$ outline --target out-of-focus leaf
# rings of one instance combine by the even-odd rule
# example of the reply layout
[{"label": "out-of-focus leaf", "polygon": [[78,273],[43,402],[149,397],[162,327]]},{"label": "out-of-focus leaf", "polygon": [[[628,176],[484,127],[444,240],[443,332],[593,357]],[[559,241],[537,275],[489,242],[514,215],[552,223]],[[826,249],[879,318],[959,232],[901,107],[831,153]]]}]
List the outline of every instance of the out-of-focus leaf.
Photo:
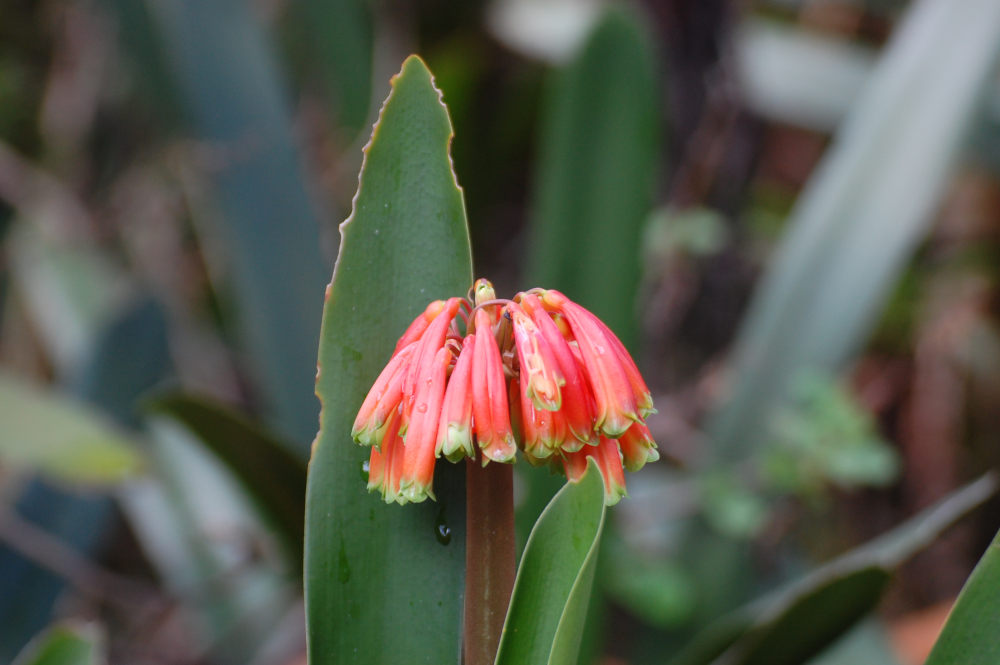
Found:
[{"label": "out-of-focus leaf", "polygon": [[737,346],[734,380],[730,396],[708,423],[716,457],[732,461],[752,454],[766,437],[774,415],[787,398],[792,378],[803,368],[837,370],[862,345],[908,256],[924,233],[950,173],[952,164],[1000,49],[1000,5],[992,0],[973,0],[959,5],[949,0],[921,0],[913,4],[824,161],[795,206],[789,225],[789,232],[752,305]]},{"label": "out-of-focus leaf", "polygon": [[587,473],[579,483],[566,483],[542,513],[530,535],[520,563],[496,660],[497,665],[517,665],[523,663],[570,665],[578,662],[578,654],[596,566],[597,552],[605,514],[603,481],[595,463],[590,462]]},{"label": "out-of-focus leaf", "polygon": [[76,369],[95,343],[103,328],[121,305],[127,282],[94,248],[58,243],[40,230],[33,217],[26,217],[14,226],[8,241],[11,272],[15,287],[22,296],[46,350],[60,375]]},{"label": "out-of-focus leaf", "polygon": [[0,465],[14,469],[37,471],[56,480],[77,484],[106,485],[121,481],[141,468],[142,458],[126,437],[92,410],[64,398],[40,390],[8,375],[0,375],[0,420],[5,428],[0,440]]},{"label": "out-of-focus leaf", "polygon": [[1000,663],[1000,572],[1000,533],[999,531],[964,586],[925,665],[954,665]]},{"label": "out-of-focus leaf", "polygon": [[136,533],[164,583],[203,629],[188,647],[193,652],[206,654],[203,659],[221,665],[241,665],[252,661],[264,642],[278,629],[277,623],[295,601],[298,586],[274,564],[273,550],[260,535],[261,524],[256,511],[227,468],[189,430],[171,418],[154,416],[148,419],[151,465],[156,482],[130,483],[121,494]]},{"label": "out-of-focus leaf", "polygon": [[368,0],[301,0],[288,6],[291,33],[289,41],[289,48],[302,67],[320,79],[336,110],[335,117],[339,126],[352,131],[358,131],[367,120],[372,88],[372,66],[374,31],[371,4]]},{"label": "out-of-focus leaf", "polygon": [[223,405],[202,397],[174,394],[158,397],[148,405],[154,413],[163,413],[181,423],[227,466],[279,537],[293,567],[300,572],[303,552],[306,476],[306,466],[293,452],[291,446]]},{"label": "out-of-focus leaf", "polygon": [[98,631],[92,626],[86,625],[65,624],[52,627],[40,635],[25,648],[15,661],[13,665],[99,665],[104,659],[100,652]]},{"label": "out-of-focus leaf", "polygon": [[673,665],[705,665],[716,662],[727,665],[776,665],[800,663],[818,653],[870,611],[878,602],[886,584],[896,569],[910,557],[933,542],[944,530],[996,493],[998,482],[995,475],[989,474],[956,491],[940,502],[911,518],[891,531],[827,563],[801,579],[721,619],[704,630],[679,654],[669,662]]},{"label": "out-of-focus leaf", "polygon": [[[369,451],[354,444],[349,433],[358,408],[406,327],[430,300],[465,294],[472,282],[471,257],[463,198],[449,161],[450,121],[428,70],[418,57],[410,57],[396,77],[367,148],[352,216],[343,224],[341,249],[323,316],[317,389],[322,406],[319,433],[314,449],[308,477],[305,564],[307,627],[310,663],[459,663],[464,583],[464,467],[441,462],[434,481],[438,503],[386,507],[377,495],[367,493],[362,468]],[[437,523],[444,518],[453,533],[448,545],[437,541]]]},{"label": "out-of-focus leaf", "polygon": [[147,4],[162,41],[167,66],[175,82],[196,138],[211,146],[220,159],[213,174],[219,209],[219,229],[206,229],[205,237],[221,242],[208,256],[226,259],[233,277],[231,288],[238,306],[239,330],[259,379],[258,385],[282,433],[295,439],[303,456],[315,431],[317,408],[309,387],[313,381],[320,320],[319,303],[328,269],[321,252],[317,210],[308,193],[307,180],[292,132],[292,122],[279,73],[253,5],[240,0],[184,0]]},{"label": "out-of-focus leaf", "polygon": [[632,349],[637,339],[636,294],[639,283],[642,229],[651,207],[659,144],[656,74],[650,41],[638,17],[618,7],[604,14],[573,63],[554,74],[543,118],[528,273],[533,285],[560,289],[594,312]]},{"label": "out-of-focus leaf", "polygon": [[[139,299],[130,303],[108,322],[83,358],[76,361],[71,368],[60,368],[63,374],[69,375],[68,383],[73,396],[112,416],[121,426],[133,423],[134,405],[140,394],[165,378],[170,368],[163,311],[153,300]],[[65,582],[53,573],[0,545],[0,662],[9,661],[28,640],[50,622],[51,610]],[[40,481],[33,481],[17,500],[16,509],[20,516],[59,538],[69,546],[82,553],[89,553],[97,546],[114,515],[109,497],[93,493],[71,493]]]},{"label": "out-of-focus leaf", "polygon": [[866,665],[901,665],[893,651],[884,628],[878,620],[868,618],[835,642],[816,657],[808,661],[808,665],[857,665],[862,663]]}]

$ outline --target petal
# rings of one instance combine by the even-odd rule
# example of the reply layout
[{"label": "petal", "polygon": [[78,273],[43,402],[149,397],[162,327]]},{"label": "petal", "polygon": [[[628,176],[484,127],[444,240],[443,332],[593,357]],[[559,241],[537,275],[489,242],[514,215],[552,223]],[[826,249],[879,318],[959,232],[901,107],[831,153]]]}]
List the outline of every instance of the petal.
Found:
[{"label": "petal", "polygon": [[625,372],[634,393],[639,410],[641,419],[656,411],[653,405],[652,396],[633,359],[618,337],[599,319],[599,318],[593,317],[604,333],[606,337],[617,354],[621,365]]},{"label": "petal", "polygon": [[619,444],[622,454],[624,465],[628,471],[633,472],[640,470],[647,462],[652,462],[659,459],[656,445],[647,426],[642,423],[634,423],[619,439]]},{"label": "petal", "polygon": [[635,422],[639,420],[635,396],[625,371],[611,343],[605,335],[598,320],[592,313],[566,299],[561,310],[569,324],[581,354],[587,380],[594,396],[596,410],[595,427],[610,438],[620,436]]},{"label": "petal", "polygon": [[403,384],[403,422],[401,427],[404,437],[409,425],[409,420],[413,412],[413,406],[417,389],[417,377],[427,374],[429,366],[433,364],[436,354],[444,345],[450,323],[454,318],[462,301],[462,298],[452,298],[447,301],[421,337],[415,351]]},{"label": "petal", "polygon": [[433,498],[432,488],[437,431],[446,384],[447,370],[452,358],[452,353],[447,347],[441,347],[437,351],[432,361],[416,379],[417,386],[409,419],[409,424],[404,439],[404,455],[400,487],[402,498],[411,502],[420,502],[429,496]]},{"label": "petal", "polygon": [[516,446],[511,429],[507,397],[507,390],[500,353],[492,333],[487,314],[479,309],[476,313],[476,328],[472,374],[473,424],[478,444],[483,453],[484,461],[511,462],[516,454]]},{"label": "petal", "polygon": [[[381,449],[372,448],[369,463],[369,475],[367,487],[369,491],[379,491],[384,501],[389,503],[395,500],[398,489],[398,461],[402,456],[402,442],[398,433],[401,420],[398,408],[390,417],[386,429],[386,435],[382,442]],[[393,467],[397,467],[397,473],[393,473]]]},{"label": "petal", "polygon": [[561,388],[562,396],[562,404],[561,411],[573,439],[567,438],[561,446],[569,452],[580,449],[584,445],[596,445],[598,441],[594,428],[593,399],[588,385],[572,351],[556,324],[545,310],[537,296],[530,293],[522,295],[522,306],[536,324],[540,333],[553,353],[565,382]]},{"label": "petal", "polygon": [[449,461],[456,462],[466,456],[475,458],[472,437],[472,400],[471,381],[474,335],[470,335],[465,340],[447,385],[438,426],[438,434],[435,455],[439,457],[442,453]]},{"label": "petal", "polygon": [[588,457],[594,459],[602,476],[605,488],[605,504],[609,506],[618,503],[622,497],[627,496],[623,467],[617,440],[602,436],[600,442],[597,446],[589,446],[578,452],[565,454],[563,461],[564,469],[568,479],[573,482],[579,481],[586,474]]},{"label": "petal", "polygon": [[521,373],[527,375],[527,395],[539,410],[558,411],[561,405],[561,396],[560,385],[565,384],[565,379],[560,371],[559,364],[554,353],[534,322],[518,304],[512,302],[506,307],[512,317],[515,341]]},{"label": "petal", "polygon": [[380,432],[393,409],[397,407],[403,395],[403,380],[409,368],[409,362],[415,350],[415,345],[410,345],[392,357],[377,379],[363,402],[352,429],[352,438],[361,445],[380,445],[384,432]]},{"label": "petal", "polygon": [[437,300],[430,303],[425,309],[410,325],[398,341],[394,353],[398,353],[402,349],[415,341],[419,340],[427,329],[429,325],[438,315],[445,308],[446,304],[444,300]]}]

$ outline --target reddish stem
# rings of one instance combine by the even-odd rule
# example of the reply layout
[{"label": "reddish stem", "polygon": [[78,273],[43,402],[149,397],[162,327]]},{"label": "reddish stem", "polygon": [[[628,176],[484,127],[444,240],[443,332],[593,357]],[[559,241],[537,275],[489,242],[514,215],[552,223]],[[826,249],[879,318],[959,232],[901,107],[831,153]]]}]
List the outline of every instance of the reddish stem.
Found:
[{"label": "reddish stem", "polygon": [[492,463],[483,468],[475,459],[467,462],[467,513],[466,582],[464,616],[464,665],[492,665],[495,659],[515,577],[515,544],[513,498],[513,468],[510,464]]}]

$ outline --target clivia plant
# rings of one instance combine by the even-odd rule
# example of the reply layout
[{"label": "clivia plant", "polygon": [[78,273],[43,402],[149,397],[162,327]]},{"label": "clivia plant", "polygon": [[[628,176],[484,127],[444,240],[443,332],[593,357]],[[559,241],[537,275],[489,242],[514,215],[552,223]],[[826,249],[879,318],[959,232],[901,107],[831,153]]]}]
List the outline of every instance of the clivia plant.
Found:
[{"label": "clivia plant", "polygon": [[[325,306],[316,391],[323,405],[320,432],[314,446],[307,491],[306,588],[309,646],[311,662],[449,662],[482,663],[575,662],[605,509],[625,496],[625,470],[635,471],[659,456],[644,419],[654,410],[651,395],[633,360],[616,335],[592,313],[559,291],[533,288],[501,300],[488,280],[473,282],[464,204],[448,155],[452,132],[446,109],[423,61],[411,56],[395,79],[365,152],[353,213],[341,227],[342,245]],[[518,459],[565,474],[569,482],[538,520],[515,573],[512,464]]]}]

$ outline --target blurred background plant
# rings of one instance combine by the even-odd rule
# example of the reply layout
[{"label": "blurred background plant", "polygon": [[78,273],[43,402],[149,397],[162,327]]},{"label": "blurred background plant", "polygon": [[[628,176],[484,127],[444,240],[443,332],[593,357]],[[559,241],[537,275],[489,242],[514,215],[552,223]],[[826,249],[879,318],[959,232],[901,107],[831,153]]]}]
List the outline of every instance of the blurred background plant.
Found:
[{"label": "blurred background plant", "polygon": [[[812,662],[920,663],[948,607],[997,528],[997,501],[937,539],[945,528],[992,494],[988,481],[969,487],[885,540],[800,576],[935,503],[999,461],[995,415],[1000,407],[1000,332],[997,321],[1000,220],[1000,12],[992,0],[782,0],[612,3],[587,0],[386,3],[363,0],[157,0],[0,0],[0,662],[9,662],[53,620],[91,621],[52,628],[19,661],[44,663],[46,649],[70,649],[78,660],[141,663],[289,663],[304,658],[301,564],[305,466],[317,425],[318,403],[312,393],[323,294],[377,104],[405,55],[418,51],[436,75],[455,126],[454,165],[466,199],[476,270],[508,294],[537,284],[560,289],[602,316],[638,358],[660,408],[649,424],[669,462],[651,466],[630,481],[631,498],[608,515],[581,663]],[[524,473],[517,487],[521,539],[558,486],[558,480]],[[781,621],[814,627],[793,645]]]}]

